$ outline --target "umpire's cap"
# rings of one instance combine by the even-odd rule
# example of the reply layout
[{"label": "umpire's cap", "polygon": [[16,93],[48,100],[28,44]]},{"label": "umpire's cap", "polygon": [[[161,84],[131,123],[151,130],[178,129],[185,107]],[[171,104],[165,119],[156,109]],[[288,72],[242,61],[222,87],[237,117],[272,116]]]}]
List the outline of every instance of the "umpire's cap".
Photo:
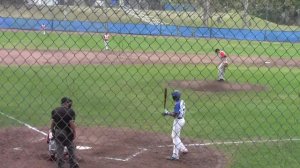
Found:
[{"label": "umpire's cap", "polygon": [[61,104],[63,104],[67,102],[70,103],[72,103],[72,100],[68,97],[63,97],[61,100]]}]

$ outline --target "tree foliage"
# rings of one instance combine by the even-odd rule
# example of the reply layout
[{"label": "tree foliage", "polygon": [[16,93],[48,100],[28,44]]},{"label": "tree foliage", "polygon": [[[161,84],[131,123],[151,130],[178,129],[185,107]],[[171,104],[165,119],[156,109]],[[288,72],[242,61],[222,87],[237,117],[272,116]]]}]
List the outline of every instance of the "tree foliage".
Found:
[{"label": "tree foliage", "polygon": [[[204,19],[208,18],[207,17],[208,13],[220,12],[224,12],[235,11],[242,14],[244,19],[251,15],[274,22],[280,24],[296,24],[300,25],[300,0],[172,0],[167,0],[168,3],[177,4],[190,4],[196,6],[204,10]],[[247,24],[246,20],[243,21]],[[208,5],[208,1],[209,1],[210,5]]]}]

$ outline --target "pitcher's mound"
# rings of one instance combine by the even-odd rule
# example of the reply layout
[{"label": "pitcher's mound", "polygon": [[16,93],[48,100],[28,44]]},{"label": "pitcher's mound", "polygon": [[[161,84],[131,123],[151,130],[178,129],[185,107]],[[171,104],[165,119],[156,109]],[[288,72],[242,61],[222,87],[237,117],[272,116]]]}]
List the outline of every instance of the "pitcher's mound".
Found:
[{"label": "pitcher's mound", "polygon": [[253,84],[243,83],[245,84],[238,83],[234,83],[225,81],[219,82],[221,81],[207,81],[189,80],[175,80],[177,81],[172,81],[168,83],[168,86],[185,89],[190,89],[196,91],[204,91],[213,92],[232,91],[263,91],[267,89],[265,86],[264,86]]}]

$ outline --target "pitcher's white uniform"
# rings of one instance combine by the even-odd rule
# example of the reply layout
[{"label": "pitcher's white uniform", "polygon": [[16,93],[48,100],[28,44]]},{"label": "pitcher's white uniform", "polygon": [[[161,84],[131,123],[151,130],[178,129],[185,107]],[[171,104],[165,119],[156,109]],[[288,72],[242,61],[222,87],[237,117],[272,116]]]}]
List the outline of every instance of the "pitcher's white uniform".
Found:
[{"label": "pitcher's white uniform", "polygon": [[180,138],[180,134],[181,130],[185,123],[185,119],[184,119],[186,107],[185,108],[185,103],[183,100],[179,100],[175,102],[174,111],[174,112],[176,115],[174,121],[173,120],[172,134],[171,134],[173,142],[173,153],[172,157],[178,159],[179,159],[179,152],[184,152],[184,153],[188,151],[187,149],[182,142]]},{"label": "pitcher's white uniform", "polygon": [[109,41],[110,35],[107,33],[105,33],[103,37],[105,49],[106,50],[110,49],[109,48]]},{"label": "pitcher's white uniform", "polygon": [[44,36],[46,33],[46,25],[44,24],[41,25],[41,30]]}]

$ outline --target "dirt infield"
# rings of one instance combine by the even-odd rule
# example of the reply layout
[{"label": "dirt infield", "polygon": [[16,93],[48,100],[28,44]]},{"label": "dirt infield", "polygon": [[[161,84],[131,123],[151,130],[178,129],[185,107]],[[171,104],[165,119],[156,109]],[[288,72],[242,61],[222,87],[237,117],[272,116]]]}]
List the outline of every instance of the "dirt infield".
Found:
[{"label": "dirt infield", "polygon": [[170,81],[167,85],[175,88],[190,89],[196,91],[216,92],[220,92],[229,91],[233,92],[236,91],[255,91],[257,92],[267,90],[267,87],[265,86],[249,84],[248,83],[244,84],[234,83],[226,81],[222,82],[216,81],[203,81],[193,80],[189,81],[186,80],[182,81]]},{"label": "dirt infield", "polygon": [[[220,168],[225,167],[226,161],[223,154],[212,148],[204,146],[193,146],[202,143],[198,141],[187,139],[182,139],[186,144],[190,144],[192,146],[188,146],[189,152],[188,154],[182,156],[179,161],[170,161],[166,159],[172,153],[171,139],[169,136],[148,132],[144,132],[125,129],[101,128],[103,127],[93,128],[81,128],[78,131],[78,137],[76,141],[76,146],[87,147],[91,147],[91,149],[82,150],[78,149],[77,152],[81,168],[97,168],[101,167],[110,168],[122,168],[126,167],[131,168],[141,168],[139,167],[156,168],[160,167],[169,168],[199,168],[199,166],[206,168]],[[49,156],[47,152],[47,146],[45,136],[39,133],[24,127],[20,127],[18,128],[8,128],[0,130],[0,143],[1,151],[0,156],[1,158],[0,163],[1,167],[10,168],[54,168],[56,163],[52,161],[48,161]],[[40,129],[45,132],[45,129]]]},{"label": "dirt infield", "polygon": [[[70,51],[43,51],[21,50],[8,50],[0,49],[0,64],[5,65],[44,65],[67,64],[74,64],[72,65],[81,64],[213,64],[217,65],[219,63],[219,59],[212,55],[201,55],[160,53],[145,53],[137,52],[133,53],[127,52],[120,52],[108,51],[104,52]],[[241,65],[253,66],[264,67],[273,67],[271,66],[282,67],[286,66],[289,67],[300,67],[300,59],[290,59],[276,58],[262,57],[252,56],[250,57],[230,56],[230,64]]]},{"label": "dirt infield", "polygon": [[[84,128],[80,127],[76,142],[77,146],[87,146],[92,148],[88,150],[77,150],[81,167],[86,168],[97,168],[101,167],[110,168],[138,168],[142,167],[153,168],[161,167],[166,168],[219,168],[226,167],[227,162],[224,154],[211,147],[201,145],[201,140],[182,139],[188,146],[190,152],[186,155],[181,157],[180,161],[167,161],[166,159],[172,153],[171,139],[169,135],[163,135],[155,133],[138,131],[119,128],[120,129],[106,128],[101,127],[95,128]],[[157,53],[137,53],[115,52],[111,51],[103,52],[39,51],[21,50],[2,50],[0,52],[0,64],[5,66],[10,65],[40,65],[73,64],[71,65],[88,64],[217,64],[219,61],[212,56]],[[46,140],[44,135],[24,127],[8,128],[0,130],[0,144],[1,150],[0,155],[1,159],[0,163],[1,167],[14,168],[50,168],[55,167],[53,162],[47,161],[48,157]],[[169,86],[200,91],[210,91],[214,92],[223,91],[261,91],[267,89],[265,86],[224,82],[222,83],[214,81],[169,81]],[[251,66],[262,66],[269,67],[273,66],[282,67],[284,66],[295,67],[300,67],[300,60],[273,59],[260,57],[253,57],[249,58],[245,57],[231,56],[232,64]],[[46,131],[43,127],[41,130]]]}]

